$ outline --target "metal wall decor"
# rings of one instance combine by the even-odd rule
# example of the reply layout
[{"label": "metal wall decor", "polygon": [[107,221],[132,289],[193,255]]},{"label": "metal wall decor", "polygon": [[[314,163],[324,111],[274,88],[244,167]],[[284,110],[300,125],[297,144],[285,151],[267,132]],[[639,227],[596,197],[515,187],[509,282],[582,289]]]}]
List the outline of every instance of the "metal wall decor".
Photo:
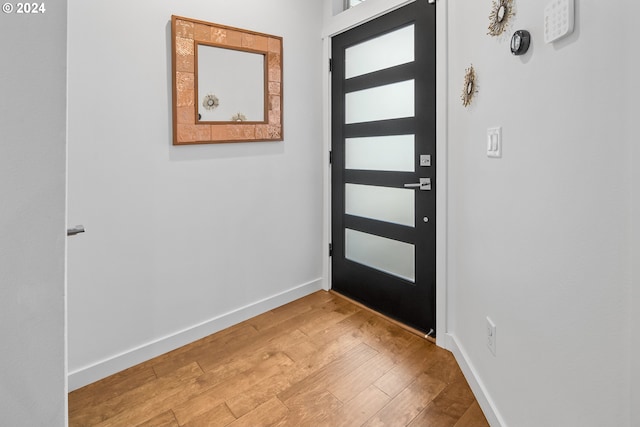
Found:
[{"label": "metal wall decor", "polygon": [[462,103],[464,107],[470,106],[474,96],[478,89],[475,71],[472,64],[470,67],[465,70],[465,74],[463,88],[461,96]]},{"label": "metal wall decor", "polygon": [[514,16],[515,12],[513,4],[513,0],[493,0],[491,12],[489,18],[488,34],[492,36],[500,36],[505,31],[512,16]]}]

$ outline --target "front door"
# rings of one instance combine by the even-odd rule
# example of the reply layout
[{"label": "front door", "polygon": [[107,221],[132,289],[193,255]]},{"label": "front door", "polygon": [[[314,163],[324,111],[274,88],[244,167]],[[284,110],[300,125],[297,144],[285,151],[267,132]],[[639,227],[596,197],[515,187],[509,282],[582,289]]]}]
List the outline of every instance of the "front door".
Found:
[{"label": "front door", "polygon": [[423,332],[435,334],[435,278],[436,193],[435,170],[436,166],[435,137],[435,5],[423,0],[418,0],[406,6],[332,38],[332,289]]}]

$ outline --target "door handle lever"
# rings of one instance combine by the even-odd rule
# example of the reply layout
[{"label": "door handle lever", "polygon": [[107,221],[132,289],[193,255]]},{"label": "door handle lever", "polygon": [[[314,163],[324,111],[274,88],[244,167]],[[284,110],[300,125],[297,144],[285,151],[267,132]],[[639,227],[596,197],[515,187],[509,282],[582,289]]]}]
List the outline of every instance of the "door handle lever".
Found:
[{"label": "door handle lever", "polygon": [[85,231],[84,226],[80,225],[78,225],[72,228],[68,229],[67,230],[67,236],[72,236],[76,235],[80,233],[84,233]]},{"label": "door handle lever", "polygon": [[420,190],[427,191],[431,190],[431,178],[419,178],[420,183],[414,183],[404,184],[405,189],[406,188],[419,188]]}]

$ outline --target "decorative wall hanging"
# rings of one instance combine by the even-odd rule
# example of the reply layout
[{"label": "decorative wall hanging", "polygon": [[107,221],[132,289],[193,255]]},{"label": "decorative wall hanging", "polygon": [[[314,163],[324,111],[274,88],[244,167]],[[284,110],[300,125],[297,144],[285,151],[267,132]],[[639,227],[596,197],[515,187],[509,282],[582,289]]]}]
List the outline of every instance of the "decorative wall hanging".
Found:
[{"label": "decorative wall hanging", "polygon": [[505,31],[512,16],[514,16],[515,12],[513,4],[513,0],[493,0],[491,12],[489,16],[489,21],[488,34],[492,36],[500,36]]},{"label": "decorative wall hanging", "polygon": [[[280,37],[172,15],[173,131],[173,145],[255,141],[283,141],[283,78],[282,69],[283,41]],[[201,91],[215,89],[215,94]]]},{"label": "decorative wall hanging", "polygon": [[212,110],[219,106],[219,101],[218,97],[212,94],[209,94],[205,96],[202,104],[205,109],[208,110]]},{"label": "decorative wall hanging", "polygon": [[465,70],[464,84],[463,87],[461,98],[463,106],[466,107],[470,105],[473,99],[474,95],[477,91],[478,87],[477,86],[475,71],[472,64],[470,67]]}]

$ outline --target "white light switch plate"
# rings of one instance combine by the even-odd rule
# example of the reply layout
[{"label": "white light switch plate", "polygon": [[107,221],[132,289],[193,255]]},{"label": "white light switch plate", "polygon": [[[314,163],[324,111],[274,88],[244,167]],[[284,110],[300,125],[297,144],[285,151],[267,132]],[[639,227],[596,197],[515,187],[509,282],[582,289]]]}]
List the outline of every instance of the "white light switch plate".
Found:
[{"label": "white light switch plate", "polygon": [[500,158],[502,155],[502,142],[501,127],[487,128],[487,156],[494,158]]},{"label": "white light switch plate", "polygon": [[494,322],[488,317],[486,317],[486,340],[487,346],[491,352],[495,356],[496,354],[496,326]]},{"label": "white light switch plate", "polygon": [[574,0],[553,0],[545,6],[544,15],[544,37],[545,43],[551,43],[564,37],[572,33],[574,29]]}]

